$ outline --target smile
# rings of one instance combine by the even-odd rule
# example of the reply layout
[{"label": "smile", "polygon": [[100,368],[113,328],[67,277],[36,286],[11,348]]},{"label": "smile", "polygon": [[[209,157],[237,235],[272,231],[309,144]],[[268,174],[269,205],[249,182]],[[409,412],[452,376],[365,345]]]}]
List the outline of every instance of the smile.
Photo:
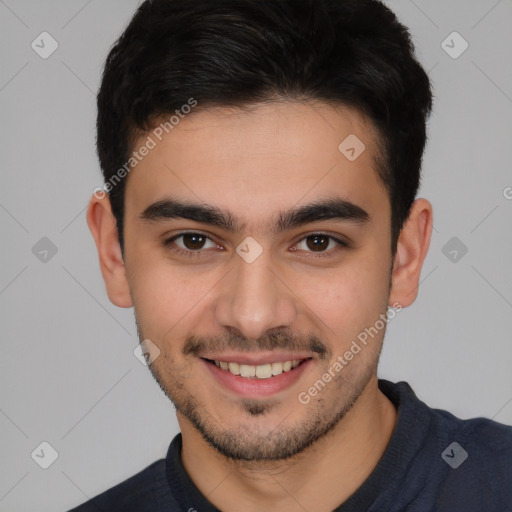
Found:
[{"label": "smile", "polygon": [[207,361],[228,372],[236,376],[240,376],[245,378],[262,379],[266,379],[280,375],[285,372],[288,372],[300,365],[300,364],[307,359],[299,360],[294,360],[279,362],[268,363],[257,365],[251,365],[234,362],[216,361],[206,359]]}]

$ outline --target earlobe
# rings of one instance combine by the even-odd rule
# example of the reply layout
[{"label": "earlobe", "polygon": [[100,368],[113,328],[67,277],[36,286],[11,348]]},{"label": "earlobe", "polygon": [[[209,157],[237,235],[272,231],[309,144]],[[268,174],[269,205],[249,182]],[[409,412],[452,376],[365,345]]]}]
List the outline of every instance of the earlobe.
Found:
[{"label": "earlobe", "polygon": [[133,305],[126,274],[126,270],[119,241],[116,220],[112,212],[110,201],[107,195],[101,198],[99,198],[93,195],[88,206],[87,217],[88,225],[94,239],[97,247],[101,271],[104,279],[108,295],[111,302],[120,307],[128,308]]},{"label": "earlobe", "polygon": [[417,199],[413,204],[408,218],[400,233],[393,265],[391,290],[389,300],[389,305],[400,303],[402,307],[406,307],[413,303],[417,296],[422,266],[429,247],[432,229],[432,205],[425,199]]}]

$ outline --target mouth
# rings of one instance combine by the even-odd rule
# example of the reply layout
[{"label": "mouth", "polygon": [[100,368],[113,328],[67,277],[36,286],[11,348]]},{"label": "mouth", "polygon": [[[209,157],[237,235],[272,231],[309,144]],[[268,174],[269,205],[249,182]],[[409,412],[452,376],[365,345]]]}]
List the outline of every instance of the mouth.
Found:
[{"label": "mouth", "polygon": [[213,364],[219,368],[232,374],[243,378],[258,379],[266,379],[278,376],[285,372],[288,372],[294,369],[298,366],[311,358],[299,359],[292,360],[281,362],[266,363],[257,365],[243,364],[243,363],[214,360],[204,358],[208,363]]},{"label": "mouth", "polygon": [[225,389],[247,398],[254,398],[268,396],[285,390],[293,385],[314,362],[312,357],[294,359],[283,361],[263,362],[258,365],[235,361],[226,361],[204,358],[199,359],[213,377],[216,383],[221,385]]}]

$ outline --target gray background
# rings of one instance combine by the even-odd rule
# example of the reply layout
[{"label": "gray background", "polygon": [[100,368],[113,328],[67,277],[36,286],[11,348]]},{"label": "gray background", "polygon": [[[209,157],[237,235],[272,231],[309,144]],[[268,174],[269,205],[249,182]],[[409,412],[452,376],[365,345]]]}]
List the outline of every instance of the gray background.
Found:
[{"label": "gray background", "polygon": [[[107,298],[99,270],[95,248],[85,221],[85,210],[91,191],[102,183],[94,149],[95,97],[104,60],[109,48],[125,26],[139,2],[135,0],[0,0],[1,66],[0,72],[1,152],[0,222],[2,227],[0,278],[0,306],[3,338],[0,365],[0,512],[67,510],[128,477],[165,455],[168,444],[178,430],[173,407],[133,353],[137,343],[132,311],[115,308]],[[447,409],[463,418],[482,416],[512,424],[512,347],[510,334],[512,314],[512,204],[512,152],[512,58],[512,0],[446,1],[395,0],[387,2],[411,30],[420,60],[431,75],[437,102],[429,127],[430,138],[424,161],[424,177],[420,196],[430,199],[434,207],[434,230],[417,301],[389,324],[379,375],[392,381],[407,380],[420,398],[433,407]],[[48,59],[42,59],[30,46],[43,30],[49,32],[60,46]],[[30,456],[44,440],[58,452],[58,459],[45,471]],[[455,60],[440,45],[455,30],[469,43],[469,48]],[[56,255],[41,253],[48,241],[35,245],[45,236],[57,247]],[[460,40],[448,41],[454,52],[460,50]],[[443,249],[453,236],[461,240]],[[469,250],[462,258],[460,242]]]}]

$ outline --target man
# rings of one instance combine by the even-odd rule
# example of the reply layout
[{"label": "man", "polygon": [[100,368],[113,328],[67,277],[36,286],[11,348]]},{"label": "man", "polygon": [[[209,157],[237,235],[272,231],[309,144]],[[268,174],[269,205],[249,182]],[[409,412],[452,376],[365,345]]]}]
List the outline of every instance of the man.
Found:
[{"label": "man", "polygon": [[105,179],[105,192],[96,190],[88,209],[88,222],[97,245],[101,267],[110,300],[120,307],[134,307],[141,344],[155,379],[176,407],[181,433],[173,439],[166,457],[75,510],[239,512],[280,511],[512,511],[512,428],[483,418],[462,421],[445,411],[434,410],[418,400],[408,384],[377,380],[377,367],[387,322],[416,299],[422,265],[429,247],[433,209],[426,199],[416,199],[432,97],[428,77],[416,60],[408,31],[382,3],[372,0],[154,0],[142,4],[107,59],[98,101],[98,152]]}]

